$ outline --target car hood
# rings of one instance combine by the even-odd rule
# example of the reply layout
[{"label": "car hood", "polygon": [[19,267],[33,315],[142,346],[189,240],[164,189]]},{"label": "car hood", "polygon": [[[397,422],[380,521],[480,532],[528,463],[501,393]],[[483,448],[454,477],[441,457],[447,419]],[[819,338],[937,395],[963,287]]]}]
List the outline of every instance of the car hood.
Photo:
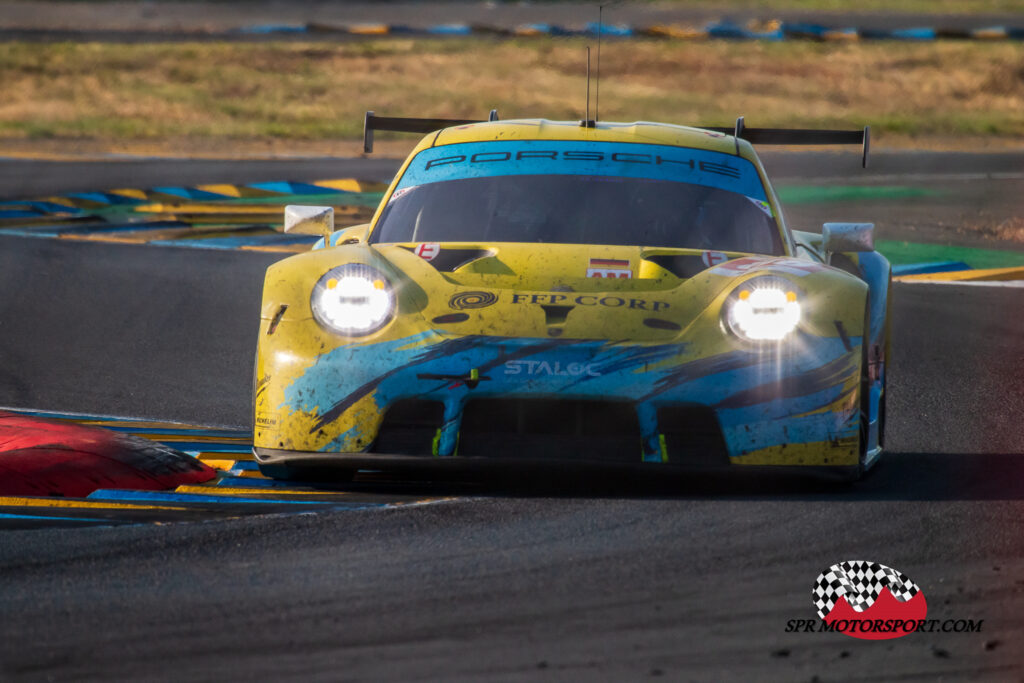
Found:
[{"label": "car hood", "polygon": [[[691,250],[617,246],[546,244],[413,243],[378,245],[349,245],[302,254],[273,265],[268,271],[266,292],[275,292],[264,300],[263,317],[290,320],[312,317],[308,299],[316,281],[331,268],[352,261],[374,266],[390,279],[398,294],[399,312],[395,322],[374,335],[394,337],[429,328],[445,333],[513,337],[551,337],[658,342],[671,341],[698,324],[720,335],[719,314],[722,303],[736,284],[766,271],[796,280],[803,289],[820,279],[854,280],[845,274],[821,265],[807,272],[786,271],[785,263],[804,264],[796,259]],[[281,315],[280,305],[287,304],[287,310]]]}]

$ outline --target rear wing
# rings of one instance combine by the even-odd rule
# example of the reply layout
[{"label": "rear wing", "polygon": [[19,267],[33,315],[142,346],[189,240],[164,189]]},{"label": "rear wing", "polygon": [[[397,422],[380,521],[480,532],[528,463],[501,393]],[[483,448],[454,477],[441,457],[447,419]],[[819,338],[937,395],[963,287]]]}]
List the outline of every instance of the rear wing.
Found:
[{"label": "rear wing", "polygon": [[[374,140],[373,134],[375,130],[416,133],[423,134],[449,127],[484,122],[483,120],[448,119],[434,118],[401,118],[376,116],[373,111],[367,111],[364,120],[364,153],[372,153]],[[495,109],[490,111],[487,121],[498,121],[498,111]]]},{"label": "rear wing", "polygon": [[[737,140],[742,139],[756,145],[825,145],[856,144],[862,146],[862,167],[867,168],[870,148],[870,126],[866,126],[861,130],[794,129],[778,128],[745,128],[744,117],[738,117],[734,128],[703,126],[698,127],[706,130],[733,135]],[[739,150],[737,141],[737,155]]]},{"label": "rear wing", "polygon": [[[705,130],[733,135],[736,140],[736,151],[739,155],[739,138],[757,145],[824,145],[857,144],[862,146],[862,167],[867,168],[870,145],[870,127],[866,126],[861,130],[789,129],[783,128],[745,128],[744,117],[739,117],[734,127],[696,126]],[[367,111],[364,120],[364,153],[373,152],[373,131],[379,130],[425,134],[442,128],[484,122],[480,120],[425,118],[401,118],[376,116],[373,111]],[[487,121],[498,121],[497,109],[490,111]]]}]

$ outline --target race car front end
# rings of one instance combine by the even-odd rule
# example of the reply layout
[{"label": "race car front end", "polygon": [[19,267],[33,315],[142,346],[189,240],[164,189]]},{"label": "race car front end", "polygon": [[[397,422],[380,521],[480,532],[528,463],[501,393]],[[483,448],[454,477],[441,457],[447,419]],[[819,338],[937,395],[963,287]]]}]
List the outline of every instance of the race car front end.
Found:
[{"label": "race car front end", "polygon": [[[525,460],[668,464],[703,469],[750,465],[782,465],[852,470],[858,468],[861,449],[861,388],[867,288],[861,280],[838,270],[795,259],[632,247],[501,244],[432,244],[427,259],[422,244],[355,245],[297,255],[272,266],[267,272],[255,378],[255,456],[263,469],[274,476],[300,476],[304,468],[383,468],[405,464],[450,466],[461,463]],[[629,267],[632,277],[593,276],[595,270],[620,268]]]}]

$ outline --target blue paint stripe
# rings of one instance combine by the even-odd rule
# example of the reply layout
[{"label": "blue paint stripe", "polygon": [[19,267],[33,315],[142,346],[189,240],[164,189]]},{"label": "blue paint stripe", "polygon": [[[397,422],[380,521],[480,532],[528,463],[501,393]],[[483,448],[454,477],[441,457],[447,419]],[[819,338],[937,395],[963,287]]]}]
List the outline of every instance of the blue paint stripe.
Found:
[{"label": "blue paint stripe", "polygon": [[205,240],[199,239],[182,239],[180,240],[151,240],[146,244],[161,246],[172,246],[198,248],[217,249],[234,249],[234,246],[221,244],[212,239]]},{"label": "blue paint stripe", "polygon": [[[729,21],[714,21],[704,27],[704,34],[711,38],[741,40],[767,40],[800,39],[823,40],[830,34],[856,35],[868,39],[901,40],[934,40],[940,38],[1005,38],[1018,40],[1024,37],[1024,27],[994,27],[953,31],[931,27],[914,27],[902,29],[883,29],[848,27],[834,27],[804,22],[779,22],[779,29],[759,32]],[[595,35],[599,32],[603,35],[625,38],[649,33],[653,27],[624,24],[611,24],[599,26],[596,22],[590,22],[581,29],[543,23],[533,23],[520,25],[511,31],[501,26],[475,26],[462,23],[440,24],[423,27],[414,27],[406,25],[385,25],[387,34],[445,35],[506,34],[513,32],[537,33],[556,36]],[[311,31],[314,27],[307,25],[256,25],[239,28],[235,32],[254,34],[303,33]],[[341,28],[342,32],[357,33],[353,28]]]},{"label": "blue paint stripe", "polygon": [[785,31],[781,28],[774,31],[766,32],[754,32],[732,22],[725,21],[723,22],[713,22],[705,26],[705,30],[710,38],[714,38],[740,40],[782,40],[785,36]]},{"label": "blue paint stripe", "polygon": [[246,26],[236,29],[235,32],[246,34],[261,35],[281,33],[306,33],[309,29],[307,25],[283,24],[267,24],[263,25],[256,25]]},{"label": "blue paint stripe", "polygon": [[233,471],[258,471],[259,469],[258,465],[255,461],[251,460],[237,460],[233,468]]},{"label": "blue paint stripe", "polygon": [[472,27],[467,24],[442,24],[428,27],[426,30],[427,33],[441,35],[469,35],[473,33]]},{"label": "blue paint stripe", "polygon": [[[70,229],[86,227],[80,222],[70,225],[66,223],[52,223],[37,225],[21,226],[16,229],[3,229],[2,234],[36,237],[44,237],[51,238],[58,237],[66,232]],[[99,229],[108,224],[96,222],[97,223],[88,223],[86,226],[92,229]]]},{"label": "blue paint stripe", "polygon": [[542,23],[531,23],[519,26],[518,30],[522,32],[534,32],[544,34],[550,34],[552,31],[552,27],[550,24]]},{"label": "blue paint stripe", "polygon": [[967,263],[960,261],[942,261],[940,262],[934,262],[913,264],[897,265],[892,267],[892,272],[893,276],[897,276],[921,274],[962,271],[971,269]]},{"label": "blue paint stripe", "polygon": [[144,203],[148,200],[141,200],[137,198],[108,192],[79,192],[77,193],[70,193],[64,196],[71,199],[76,199],[95,203],[111,205],[135,205]]},{"label": "blue paint stripe", "polygon": [[908,29],[900,29],[892,31],[892,36],[894,39],[909,40],[918,40],[927,41],[936,39],[937,33],[934,28],[910,28]]},{"label": "blue paint stripe", "polygon": [[72,517],[52,516],[5,513],[0,513],[0,519],[48,520],[67,521],[87,523],[107,523],[114,524],[119,522],[116,520],[97,518]]},{"label": "blue paint stripe", "polygon": [[172,439],[163,439],[159,442],[176,449],[186,451],[195,451],[213,453],[244,453],[248,454],[252,452],[252,445],[227,444],[212,442],[205,442],[183,441]]},{"label": "blue paint stripe", "polygon": [[829,27],[822,25],[803,22],[795,22],[782,24],[782,31],[786,38],[806,39],[810,38],[819,40],[824,38],[825,34],[833,30]]},{"label": "blue paint stripe", "polygon": [[146,244],[161,246],[172,246],[211,249],[226,250],[236,249],[239,245],[236,238],[212,238],[208,239],[185,239],[175,240],[171,239],[163,240],[152,240]]},{"label": "blue paint stripe", "polygon": [[275,233],[264,235],[245,235],[234,237],[226,237],[190,239],[173,239],[151,240],[150,244],[178,246],[184,245],[215,249],[233,249],[243,246],[285,246],[297,244],[307,244],[312,245],[318,238],[314,236],[304,235],[300,236]]},{"label": "blue paint stripe", "polygon": [[340,194],[342,192],[335,189],[302,182],[261,182],[249,184],[247,187],[258,190],[282,194],[313,195]]},{"label": "blue paint stripe", "polygon": [[69,206],[52,202],[42,201],[34,201],[28,203],[35,208],[46,213],[57,214],[65,213],[70,214],[80,214],[85,211],[77,207]]},{"label": "blue paint stripe", "polygon": [[152,192],[193,200],[213,200],[238,199],[230,195],[225,195],[189,187],[175,187],[166,186],[152,188]]},{"label": "blue paint stripe", "polygon": [[[948,30],[931,27],[917,27],[902,29],[885,29],[846,27],[832,27],[801,22],[786,23],[780,22],[779,28],[772,31],[758,32],[728,21],[710,23],[703,30],[703,35],[716,39],[777,41],[782,40],[824,40],[831,34],[844,34],[868,39],[917,41],[942,39],[1024,39],[1024,27],[994,27],[979,29]],[[541,23],[523,24],[511,30],[500,26],[476,26],[463,23],[437,24],[424,27],[415,27],[407,25],[385,25],[385,35],[439,35],[458,36],[507,34],[512,33],[536,33],[553,36],[605,35],[611,37],[628,38],[640,35],[649,35],[655,27],[624,24],[611,24],[599,26],[593,21],[581,28]],[[327,31],[354,34],[360,34],[356,27],[327,28],[308,24],[260,24],[233,28],[228,33],[247,35],[304,34],[316,31]],[[198,198],[195,188],[165,188],[157,191],[174,190],[168,194]],[[106,203],[133,203],[141,200],[123,197],[109,200],[89,199]]]},{"label": "blue paint stripe", "polygon": [[623,24],[616,25],[614,24],[600,24],[597,22],[589,22],[586,26],[586,32],[595,36],[599,33],[602,35],[624,37],[633,36],[634,30],[631,26]]},{"label": "blue paint stripe", "polygon": [[0,219],[25,218],[35,218],[45,215],[37,211],[29,210],[0,210]]},{"label": "blue paint stripe", "polygon": [[[658,144],[593,141],[532,140],[457,143],[421,150],[409,163],[396,188],[401,189],[438,182],[489,177],[525,175],[554,175],[640,178],[714,187],[766,202],[765,191],[754,164],[741,157],[711,150]],[[508,161],[524,152],[540,148],[548,155],[552,149],[560,154],[566,151],[591,153],[590,160],[578,161],[550,157],[523,159],[514,163],[469,163],[478,158],[493,162]]]},{"label": "blue paint stripe", "polygon": [[110,196],[102,192],[79,192],[75,193],[70,193],[64,196],[68,198],[82,200],[102,204],[108,204],[112,203]]},{"label": "blue paint stripe", "polygon": [[931,28],[910,28],[893,30],[887,29],[858,29],[858,33],[861,38],[875,40],[934,40],[937,35],[936,30]]},{"label": "blue paint stripe", "polygon": [[[286,182],[262,182],[260,183],[251,183],[248,187],[259,190],[283,194],[291,194],[292,192],[290,183]],[[323,188],[318,188],[322,191]]]}]

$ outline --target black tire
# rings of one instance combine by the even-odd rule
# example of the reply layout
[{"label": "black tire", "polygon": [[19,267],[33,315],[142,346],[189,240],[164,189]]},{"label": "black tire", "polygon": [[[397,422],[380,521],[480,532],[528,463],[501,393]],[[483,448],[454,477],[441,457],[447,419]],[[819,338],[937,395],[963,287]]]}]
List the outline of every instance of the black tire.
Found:
[{"label": "black tire", "polygon": [[862,475],[865,470],[867,449],[870,433],[870,403],[871,399],[870,362],[870,306],[865,309],[865,319],[862,334],[861,354],[862,358],[859,388],[859,443],[858,450],[859,468]]},{"label": "black tire", "polygon": [[884,452],[885,440],[886,417],[887,383],[890,372],[891,330],[891,294],[892,290],[890,278],[886,296],[887,310],[884,333],[884,339],[882,347],[882,358],[884,366],[884,374],[882,380],[881,395],[879,409],[879,419],[878,442]]},{"label": "black tire", "polygon": [[850,483],[860,480],[867,470],[865,463],[866,461],[867,447],[870,431],[870,388],[869,357],[870,309],[866,307],[861,347],[861,369],[858,389],[859,395],[858,454],[858,461],[857,465],[847,468],[843,480]]},{"label": "black tire", "polygon": [[357,471],[356,469],[343,467],[332,468],[320,467],[306,467],[281,464],[259,464],[259,469],[264,476],[272,478],[276,480],[300,483],[328,483],[339,484],[348,483],[352,481]]}]

